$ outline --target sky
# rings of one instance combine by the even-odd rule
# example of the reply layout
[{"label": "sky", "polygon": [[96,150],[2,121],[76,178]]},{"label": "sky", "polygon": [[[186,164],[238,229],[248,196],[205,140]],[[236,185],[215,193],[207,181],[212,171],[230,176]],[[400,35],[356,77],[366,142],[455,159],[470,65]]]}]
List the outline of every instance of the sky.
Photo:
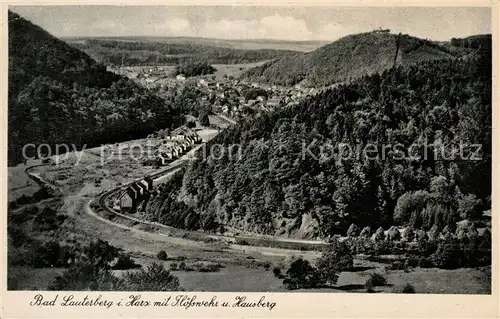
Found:
[{"label": "sky", "polygon": [[454,8],[450,7],[440,8],[399,7],[383,8],[294,7],[246,6],[13,6],[10,9],[58,37],[95,36],[164,36],[169,37],[182,36],[227,39],[248,39],[311,40],[332,41],[349,34],[371,31],[380,27],[396,33],[400,32],[423,38],[439,41],[476,34],[491,33],[491,12],[489,8],[471,7]]}]

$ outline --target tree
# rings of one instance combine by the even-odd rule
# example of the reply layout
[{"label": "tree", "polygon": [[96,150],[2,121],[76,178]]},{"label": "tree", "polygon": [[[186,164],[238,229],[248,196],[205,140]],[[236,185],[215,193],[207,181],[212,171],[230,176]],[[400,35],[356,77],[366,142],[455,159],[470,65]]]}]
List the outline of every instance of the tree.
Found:
[{"label": "tree", "polygon": [[201,114],[199,119],[200,123],[202,126],[206,127],[210,126],[210,124],[209,115],[206,113],[202,113],[204,114]]},{"label": "tree", "polygon": [[464,219],[473,219],[481,216],[482,212],[480,209],[480,205],[481,201],[473,194],[468,194],[463,196],[463,197],[458,199],[458,212],[461,218]]},{"label": "tree", "polygon": [[371,235],[371,230],[370,226],[367,226],[363,228],[360,234],[361,237],[369,238]]},{"label": "tree", "polygon": [[381,227],[379,227],[376,231],[374,235],[374,240],[377,242],[383,241],[385,240],[385,236],[384,229]]},{"label": "tree", "polygon": [[111,273],[110,269],[101,266],[88,261],[73,263],[68,269],[64,271],[62,275],[55,278],[54,282],[49,285],[48,290],[67,290],[72,291],[91,290],[108,291],[121,290],[122,281]]},{"label": "tree", "polygon": [[401,239],[401,235],[398,228],[394,226],[390,226],[392,227],[388,230],[387,238],[388,236],[388,240],[393,241],[398,241]]},{"label": "tree", "polygon": [[412,242],[415,237],[415,230],[411,227],[407,227],[404,232],[403,235],[404,240],[408,242]]},{"label": "tree", "polygon": [[393,217],[395,222],[401,223],[405,223],[409,221],[411,216],[413,212],[420,213],[426,206],[430,198],[430,195],[427,191],[421,190],[414,192],[409,192],[404,194],[398,198]]},{"label": "tree", "polygon": [[163,260],[164,261],[168,259],[168,257],[167,253],[163,250],[162,250],[157,254],[157,258],[160,260]]},{"label": "tree", "polygon": [[358,235],[359,229],[354,223],[352,224],[351,224],[347,231],[347,236],[350,237],[354,237]]},{"label": "tree", "polygon": [[440,230],[439,232],[439,228],[436,223],[431,228],[427,234],[430,241],[437,241],[439,238]]},{"label": "tree", "polygon": [[129,272],[124,275],[124,282],[121,290],[134,291],[178,291],[183,289],[180,286],[178,278],[172,275],[169,270],[165,269],[163,265],[158,263],[152,263],[146,269],[141,269],[138,271],[133,271]]},{"label": "tree", "polygon": [[97,268],[108,269],[110,267],[109,263],[119,256],[121,249],[118,248],[111,245],[106,241],[99,239],[93,241],[88,245],[83,248],[83,253],[86,261],[87,260]]},{"label": "tree", "polygon": [[433,264],[437,267],[447,269],[453,269],[462,267],[464,260],[462,250],[460,245],[457,239],[450,237],[440,242],[440,243],[435,253],[431,257]]},{"label": "tree", "polygon": [[280,276],[281,278],[281,269],[279,267],[275,267],[274,266],[273,271],[274,276],[279,278]]},{"label": "tree", "polygon": [[353,258],[352,254],[350,250],[344,242],[340,242],[339,240],[335,240],[328,247],[327,251],[323,252],[321,256],[318,260],[316,265],[321,281],[329,285],[335,285],[337,282],[339,274],[343,271],[347,270],[352,269],[353,265]]},{"label": "tree", "polygon": [[318,275],[315,268],[310,265],[309,261],[300,258],[292,262],[286,273],[285,280],[284,278],[283,283],[287,289],[292,290],[303,288],[313,288],[317,286],[319,281],[318,279]]}]

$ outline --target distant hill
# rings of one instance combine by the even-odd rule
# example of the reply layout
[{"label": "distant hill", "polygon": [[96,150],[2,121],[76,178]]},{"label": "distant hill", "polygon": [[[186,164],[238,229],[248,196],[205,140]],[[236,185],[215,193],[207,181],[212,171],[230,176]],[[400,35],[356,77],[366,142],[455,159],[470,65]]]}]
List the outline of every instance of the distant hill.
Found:
[{"label": "distant hill", "polygon": [[[85,52],[98,61],[106,65],[121,65],[122,61],[124,65],[134,66],[141,65],[167,65],[198,62],[202,61],[211,64],[231,64],[250,63],[271,60],[297,52],[285,48],[290,47],[297,48],[299,44],[275,42],[251,42],[197,38],[161,38],[139,37],[105,37],[103,38],[73,38],[68,40],[71,45]],[[311,50],[317,47],[308,43],[307,45]]]},{"label": "distant hill", "polygon": [[180,45],[191,44],[215,47],[236,49],[241,50],[260,50],[264,49],[271,50],[287,50],[305,52],[313,51],[319,47],[328,43],[328,41],[295,41],[283,40],[261,39],[224,39],[193,37],[169,37],[147,36],[122,36],[120,37],[69,37],[62,39],[69,43],[78,43],[82,44],[89,40],[104,40],[111,41],[134,42],[159,42],[165,44],[176,44]]},{"label": "distant hill", "polygon": [[74,144],[79,147],[84,144],[93,145],[126,139],[147,133],[157,128],[173,125],[174,114],[164,100],[125,78],[107,71],[105,67],[92,59],[86,54],[51,35],[41,28],[31,23],[13,12],[9,11],[9,126],[9,162],[14,163],[21,160],[21,149],[27,143],[47,143],[53,145],[57,143]]},{"label": "distant hill", "polygon": [[307,53],[298,53],[268,62],[261,66],[249,70],[245,75],[249,79],[276,84],[289,85],[301,83],[307,86],[325,86],[366,75],[381,72],[393,66],[397,50],[396,64],[401,65],[413,64],[421,61],[448,58],[467,53],[471,50],[451,51],[446,47],[433,42],[406,35],[399,36],[388,32],[375,32],[370,32],[346,36],[334,42]]}]

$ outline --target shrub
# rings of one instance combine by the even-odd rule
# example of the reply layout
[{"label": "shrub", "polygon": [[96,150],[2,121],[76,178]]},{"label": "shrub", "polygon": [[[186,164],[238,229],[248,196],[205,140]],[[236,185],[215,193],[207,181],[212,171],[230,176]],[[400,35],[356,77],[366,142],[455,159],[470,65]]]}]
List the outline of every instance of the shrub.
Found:
[{"label": "shrub", "polygon": [[437,241],[439,238],[439,229],[437,225],[435,223],[431,228],[427,234],[428,234],[428,237],[429,241]]},{"label": "shrub", "polygon": [[415,230],[411,227],[407,227],[404,232],[403,237],[405,241],[410,242],[415,238]]},{"label": "shrub", "polygon": [[404,263],[400,261],[394,261],[389,265],[384,268],[387,270],[404,270],[405,268],[405,263]]},{"label": "shrub", "polygon": [[178,266],[177,263],[171,263],[170,266],[170,270],[173,270],[171,271],[176,270],[177,270]]},{"label": "shrub", "polygon": [[56,267],[61,265],[61,247],[59,242],[53,240],[43,243],[34,243],[34,245],[30,247],[29,257],[31,257],[33,267],[37,268],[52,267]]},{"label": "shrub", "polygon": [[458,204],[458,213],[462,219],[473,219],[481,216],[482,212],[480,209],[481,200],[477,199],[477,197],[473,194],[468,194],[463,196],[457,200]]},{"label": "shrub", "polygon": [[389,230],[388,229],[387,239],[390,241],[397,241],[401,239],[401,236],[399,230],[395,226],[391,226]]},{"label": "shrub", "polygon": [[382,275],[378,273],[373,273],[370,275],[371,283],[372,283],[374,287],[379,286],[385,286],[387,283],[387,278]]},{"label": "shrub", "polygon": [[428,241],[428,237],[427,233],[423,230],[422,229],[418,229],[415,233],[415,237],[418,243],[419,242],[424,242]]},{"label": "shrub", "polygon": [[48,207],[44,207],[33,219],[33,227],[40,231],[49,231],[58,229],[67,217],[66,215],[58,215],[56,210]]},{"label": "shrub", "polygon": [[415,293],[415,288],[410,284],[408,283],[403,287],[402,292],[403,293]]},{"label": "shrub", "polygon": [[179,264],[179,270],[186,270],[186,263],[183,261],[182,260]]},{"label": "shrub", "polygon": [[492,256],[491,253],[492,244],[491,239],[491,233],[489,229],[485,229],[484,233],[482,235],[479,239],[478,238],[479,242],[477,249],[477,264],[482,265],[486,265],[491,264],[491,260]]},{"label": "shrub", "polygon": [[374,292],[374,289],[373,289],[375,286],[373,282],[373,279],[372,278],[368,278],[365,282],[365,287],[367,292],[372,293]]},{"label": "shrub", "polygon": [[183,289],[180,286],[178,278],[172,275],[162,264],[156,263],[152,263],[146,269],[141,269],[138,271],[129,272],[124,275],[124,281],[120,290],[135,291],[178,291]]},{"label": "shrub", "polygon": [[210,263],[200,262],[193,265],[193,270],[195,270],[199,272],[215,272],[219,271],[219,269],[223,267],[222,265],[217,263],[218,264]]},{"label": "shrub", "polygon": [[319,282],[318,274],[317,274],[316,270],[312,267],[308,261],[300,258],[292,262],[292,263],[287,271],[285,278],[283,281],[283,283],[287,289],[291,290],[303,288],[313,288],[317,286]]},{"label": "shrub", "polygon": [[157,254],[157,258],[160,260],[164,261],[168,259],[168,257],[167,253],[163,250],[162,250]]},{"label": "shrub", "polygon": [[330,285],[335,285],[337,282],[339,274],[343,271],[348,270],[353,268],[353,257],[349,249],[346,244],[337,240],[338,241],[333,241],[326,251],[322,253],[321,257],[318,260],[316,265],[322,281],[323,282]]},{"label": "shrub", "polygon": [[263,269],[269,270],[269,269],[271,265],[270,263],[266,262],[267,263],[264,263],[263,267],[265,268]]},{"label": "shrub", "polygon": [[281,269],[279,267],[275,267],[274,266],[273,271],[274,276],[280,278],[281,274]]},{"label": "shrub", "polygon": [[385,240],[383,241],[376,242],[374,249],[375,256],[376,255],[381,255],[388,254],[392,253],[394,249],[394,245],[392,242]]},{"label": "shrub", "polygon": [[89,290],[108,291],[121,290],[120,288],[122,283],[120,279],[114,276],[109,269],[100,267],[88,261],[84,261],[82,262],[74,263],[66,270],[65,270],[61,276],[57,276],[53,282],[48,287],[49,290],[61,290],[74,291]]},{"label": "shrub", "polygon": [[205,127],[211,126],[210,125],[209,115],[206,113],[202,113],[204,114],[201,114],[199,119],[200,123],[200,125],[204,126]]},{"label": "shrub", "polygon": [[135,263],[135,262],[129,255],[121,254],[118,258],[115,264],[113,265],[112,269],[119,270],[125,270],[129,269],[140,268],[141,266]]},{"label": "shrub", "polygon": [[453,236],[454,231],[453,230],[451,226],[450,225],[446,225],[441,232],[441,234],[445,239],[451,236]]},{"label": "shrub", "polygon": [[111,245],[106,241],[98,239],[93,241],[88,245],[83,248],[84,258],[98,267],[107,268],[109,267],[109,263],[119,256],[121,249],[118,248]]},{"label": "shrub", "polygon": [[394,212],[393,218],[395,222],[399,224],[408,222],[410,218],[413,211],[422,211],[426,206],[430,198],[430,194],[424,190],[417,190],[419,191],[405,193],[398,198]]},{"label": "shrub", "polygon": [[449,269],[460,268],[463,263],[463,254],[460,246],[458,240],[453,238],[449,238],[444,240],[440,242],[438,247],[435,253],[431,257],[432,261],[435,266],[440,268]]}]

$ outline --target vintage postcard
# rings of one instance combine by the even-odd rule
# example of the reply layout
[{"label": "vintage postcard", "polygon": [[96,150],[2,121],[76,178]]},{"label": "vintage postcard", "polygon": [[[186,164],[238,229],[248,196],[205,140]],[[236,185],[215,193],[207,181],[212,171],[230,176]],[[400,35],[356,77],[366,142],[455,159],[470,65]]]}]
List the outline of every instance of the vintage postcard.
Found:
[{"label": "vintage postcard", "polygon": [[443,2],[437,7],[431,3],[397,2],[288,3],[118,2],[86,3],[2,2],[2,120],[3,218],[2,318],[214,317],[451,317],[490,318],[499,317],[497,194],[494,126],[498,124],[497,78],[498,2]]}]

